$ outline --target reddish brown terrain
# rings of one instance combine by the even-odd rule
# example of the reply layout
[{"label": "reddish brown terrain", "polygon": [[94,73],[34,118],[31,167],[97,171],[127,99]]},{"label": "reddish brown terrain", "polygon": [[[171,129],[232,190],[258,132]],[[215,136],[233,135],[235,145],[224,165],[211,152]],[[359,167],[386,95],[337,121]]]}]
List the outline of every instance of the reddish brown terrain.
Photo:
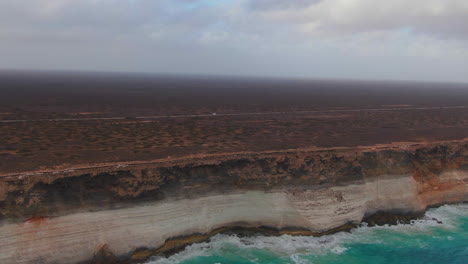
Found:
[{"label": "reddish brown terrain", "polygon": [[0,263],[140,263],[152,255],[174,252],[191,243],[204,241],[216,233],[242,228],[272,234],[321,235],[348,229],[365,221],[371,225],[392,224],[420,217],[428,207],[468,201],[468,84],[279,80],[110,74],[12,72],[0,72]]},{"label": "reddish brown terrain", "polygon": [[468,85],[451,84],[397,83],[321,81],[302,81],[220,78],[197,78],[193,77],[116,75],[104,74],[3,72],[0,76],[0,173],[10,173],[79,165],[174,158],[183,156],[251,151],[249,152],[302,148],[366,146],[396,142],[424,142],[463,139],[468,136]]}]

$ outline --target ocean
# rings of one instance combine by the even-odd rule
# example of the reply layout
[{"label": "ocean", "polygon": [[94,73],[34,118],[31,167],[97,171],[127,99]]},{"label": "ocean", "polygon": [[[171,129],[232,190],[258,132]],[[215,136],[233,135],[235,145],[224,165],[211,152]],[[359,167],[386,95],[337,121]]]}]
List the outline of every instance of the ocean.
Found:
[{"label": "ocean", "polygon": [[219,234],[211,238],[208,242],[191,245],[184,250],[167,258],[156,256],[145,263],[152,264],[273,264],[279,263],[302,264],[420,264],[468,264],[468,203],[458,205],[447,205],[434,209],[428,210],[424,217],[409,224],[401,224],[394,226],[387,226],[369,227],[364,224],[347,232],[341,232],[331,235],[319,237],[309,237],[284,235],[277,237],[260,236],[242,237],[235,235]]}]

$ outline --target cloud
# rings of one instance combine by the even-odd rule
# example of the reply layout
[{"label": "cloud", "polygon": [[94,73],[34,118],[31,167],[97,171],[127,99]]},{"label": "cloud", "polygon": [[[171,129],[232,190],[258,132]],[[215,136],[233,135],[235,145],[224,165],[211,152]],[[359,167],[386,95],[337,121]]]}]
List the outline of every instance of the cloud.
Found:
[{"label": "cloud", "polygon": [[393,30],[408,30],[420,33],[436,35],[440,37],[466,38],[468,31],[468,2],[463,0],[391,0],[332,0],[310,1],[299,1],[299,4],[291,5],[287,9],[275,0],[263,0],[260,9],[256,3],[253,9],[271,21],[296,25],[314,32],[318,31],[330,33],[337,33],[341,34],[348,33],[352,34],[372,31]]},{"label": "cloud", "polygon": [[460,80],[468,81],[468,38],[468,2],[464,0],[299,0],[292,1],[267,0],[25,0],[0,0],[0,68],[33,68],[141,71],[313,77],[362,78]]}]

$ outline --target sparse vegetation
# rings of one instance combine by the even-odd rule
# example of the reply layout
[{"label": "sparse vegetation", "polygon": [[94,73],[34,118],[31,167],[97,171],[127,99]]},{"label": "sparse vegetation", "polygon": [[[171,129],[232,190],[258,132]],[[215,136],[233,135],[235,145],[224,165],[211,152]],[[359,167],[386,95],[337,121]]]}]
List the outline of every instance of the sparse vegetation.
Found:
[{"label": "sparse vegetation", "polygon": [[[273,150],[314,147],[369,145],[396,141],[445,140],[464,138],[468,129],[468,109],[448,109],[397,111],[376,111],[305,113],[223,116],[224,113],[270,112],[362,108],[372,108],[390,104],[384,93],[365,99],[370,105],[365,105],[357,99],[350,100],[345,96],[337,98],[335,92],[305,90],[287,91],[287,99],[261,92],[235,92],[228,96],[231,90],[218,89],[197,87],[198,94],[181,92],[176,98],[167,96],[167,87],[142,90],[130,97],[106,92],[110,98],[96,96],[94,90],[81,93],[80,87],[76,87],[76,95],[55,94],[61,89],[36,89],[35,83],[31,82],[30,92],[36,94],[33,101],[24,102],[21,96],[12,101],[10,93],[0,98],[0,113],[8,113],[0,116],[0,120],[23,119],[75,118],[132,117],[112,120],[50,121],[41,121],[10,123],[0,123],[0,171],[33,170],[42,166],[51,167],[66,163],[87,164],[96,163],[156,159],[197,154]],[[205,117],[169,118],[147,119],[134,117],[154,115],[158,116],[210,114]],[[418,91],[410,98],[402,98],[416,107],[424,104]],[[461,94],[456,105],[467,105],[468,96]],[[59,105],[50,105],[51,97],[63,102]],[[352,98],[353,92],[345,92]],[[133,91],[126,90],[130,95]]]}]

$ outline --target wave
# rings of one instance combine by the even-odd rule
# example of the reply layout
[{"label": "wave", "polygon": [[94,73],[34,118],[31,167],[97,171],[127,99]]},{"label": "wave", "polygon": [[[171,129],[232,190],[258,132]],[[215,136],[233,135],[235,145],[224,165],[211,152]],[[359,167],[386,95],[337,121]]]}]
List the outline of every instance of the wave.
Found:
[{"label": "wave", "polygon": [[[259,235],[250,237],[242,237],[235,235],[219,234],[214,236],[207,242],[190,245],[184,250],[169,257],[156,256],[149,260],[146,264],[173,264],[204,257],[215,256],[222,256],[228,254],[249,254],[245,252],[259,251],[266,252],[279,258],[288,259],[284,262],[299,264],[310,263],[307,256],[314,255],[324,255],[331,254],[338,255],[345,254],[351,245],[360,244],[386,244],[396,247],[408,245],[423,248],[427,246],[427,236],[448,240],[454,239],[449,234],[457,229],[468,216],[468,203],[458,205],[445,205],[435,209],[429,209],[423,217],[408,224],[401,224],[393,226],[385,225],[386,226],[369,227],[364,224],[347,232],[340,232],[335,234],[318,237],[284,235],[276,237]],[[248,260],[252,263],[258,263],[253,254]]]}]

